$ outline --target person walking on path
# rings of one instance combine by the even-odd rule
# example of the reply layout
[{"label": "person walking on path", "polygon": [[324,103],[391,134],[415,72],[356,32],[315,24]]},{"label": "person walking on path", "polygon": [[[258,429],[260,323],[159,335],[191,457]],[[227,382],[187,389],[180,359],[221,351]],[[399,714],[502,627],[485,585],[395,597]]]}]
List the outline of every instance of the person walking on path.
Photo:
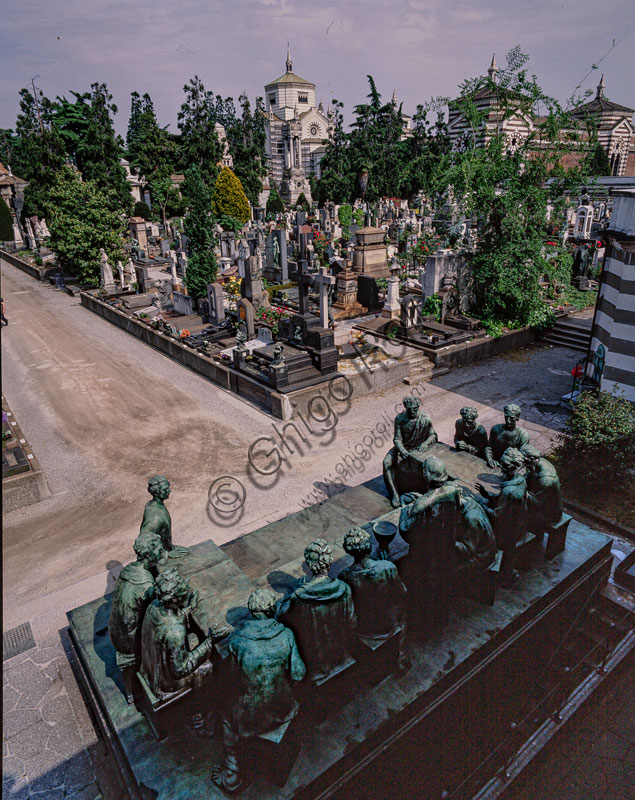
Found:
[{"label": "person walking on path", "polygon": [[3,323],[8,326],[8,321],[5,316],[5,306],[4,301],[1,297],[0,299],[1,307],[0,318],[1,316],[1,321],[0,326],[2,322]]}]

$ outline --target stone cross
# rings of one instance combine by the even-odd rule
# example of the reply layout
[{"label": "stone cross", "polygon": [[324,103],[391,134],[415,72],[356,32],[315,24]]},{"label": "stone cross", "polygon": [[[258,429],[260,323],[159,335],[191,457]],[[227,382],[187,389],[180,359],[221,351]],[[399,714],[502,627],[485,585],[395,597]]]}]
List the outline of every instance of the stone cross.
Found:
[{"label": "stone cross", "polygon": [[320,322],[321,328],[328,328],[329,323],[328,314],[328,293],[329,287],[335,283],[335,277],[331,275],[327,274],[327,268],[323,266],[318,269],[318,275],[315,276],[314,281],[319,287]]}]

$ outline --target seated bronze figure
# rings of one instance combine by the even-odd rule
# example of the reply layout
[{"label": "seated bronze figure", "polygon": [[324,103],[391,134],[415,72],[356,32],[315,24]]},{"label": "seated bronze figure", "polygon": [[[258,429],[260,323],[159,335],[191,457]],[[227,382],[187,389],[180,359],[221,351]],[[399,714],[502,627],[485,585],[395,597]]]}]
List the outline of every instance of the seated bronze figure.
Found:
[{"label": "seated bronze figure", "polygon": [[494,468],[501,466],[499,462],[504,452],[509,448],[520,449],[529,443],[529,433],[516,425],[521,413],[520,407],[515,404],[509,404],[504,407],[504,414],[505,422],[493,426],[491,430],[488,445],[485,450],[485,458],[489,467]]}]

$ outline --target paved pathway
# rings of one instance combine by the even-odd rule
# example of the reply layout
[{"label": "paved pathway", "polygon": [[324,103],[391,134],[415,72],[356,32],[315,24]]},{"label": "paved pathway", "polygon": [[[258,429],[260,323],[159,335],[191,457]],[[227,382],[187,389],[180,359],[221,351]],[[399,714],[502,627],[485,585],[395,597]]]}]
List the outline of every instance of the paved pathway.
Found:
[{"label": "paved pathway", "polygon": [[[378,433],[385,414],[390,422],[408,388],[398,387],[348,404],[332,402],[331,413],[316,412],[311,431],[281,423],[185,369],[80,306],[78,300],[35,281],[12,266],[2,264],[3,294],[12,325],[2,329],[3,390],[46,474],[53,497],[4,517],[3,629],[29,621],[38,647],[5,662],[3,683],[5,726],[3,735],[4,797],[118,799],[118,790],[73,673],[73,664],[66,637],[66,610],[111,591],[121,566],[134,558],[132,548],[147,495],[145,487],[150,474],[165,473],[174,487],[169,503],[176,541],[188,545],[209,537],[219,544],[290,513],[336,489],[338,480],[353,486],[379,473],[390,435]],[[501,407],[512,400],[523,404],[524,423],[539,447],[547,448],[561,422],[557,416],[541,414],[531,403],[539,399],[553,400],[570,389],[570,371],[580,354],[563,348],[537,348],[457,370],[420,388],[424,410],[430,413],[441,440],[450,441],[458,409],[467,402],[477,406],[486,428],[501,418]],[[285,467],[272,477],[249,480],[247,455],[250,444],[262,435],[273,437],[286,457]],[[225,473],[237,477],[247,490],[245,504],[235,515],[221,516],[208,503],[208,486]]]}]

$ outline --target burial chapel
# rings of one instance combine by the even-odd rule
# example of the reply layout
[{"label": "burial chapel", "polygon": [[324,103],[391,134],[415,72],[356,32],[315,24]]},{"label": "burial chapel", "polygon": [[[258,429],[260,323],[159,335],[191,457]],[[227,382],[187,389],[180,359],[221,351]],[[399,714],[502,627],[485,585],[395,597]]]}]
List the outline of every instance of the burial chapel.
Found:
[{"label": "burial chapel", "polygon": [[292,59],[288,48],[285,74],[265,86],[265,101],[267,117],[266,130],[266,146],[270,177],[280,189],[284,201],[293,205],[302,192],[311,203],[311,191],[308,179],[310,175],[320,178],[320,162],[325,152],[324,140],[329,137],[331,121],[325,113],[321,102],[316,106],[316,85],[294,73]]}]

